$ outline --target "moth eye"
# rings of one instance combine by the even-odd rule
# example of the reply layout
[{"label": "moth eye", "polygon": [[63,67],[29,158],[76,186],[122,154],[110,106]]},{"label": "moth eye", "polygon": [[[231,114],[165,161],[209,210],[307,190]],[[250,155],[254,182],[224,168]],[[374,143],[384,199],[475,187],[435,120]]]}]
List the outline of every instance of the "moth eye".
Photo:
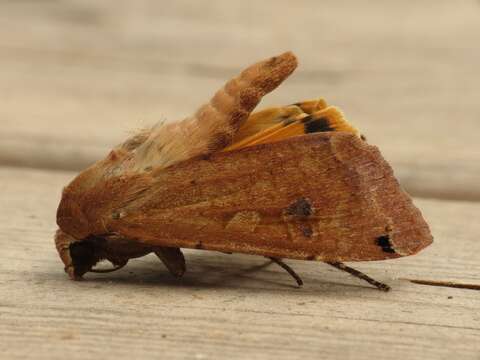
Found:
[{"label": "moth eye", "polygon": [[300,197],[294,202],[289,205],[284,211],[285,215],[295,216],[298,217],[305,218],[313,214],[313,210],[312,206],[310,202],[307,198],[303,197]]}]

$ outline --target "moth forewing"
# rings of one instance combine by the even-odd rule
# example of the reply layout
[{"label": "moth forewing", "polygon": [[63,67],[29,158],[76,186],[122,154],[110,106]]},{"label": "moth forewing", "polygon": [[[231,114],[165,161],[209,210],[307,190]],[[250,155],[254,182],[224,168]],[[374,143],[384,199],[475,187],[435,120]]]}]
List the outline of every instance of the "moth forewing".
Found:
[{"label": "moth forewing", "polygon": [[327,261],[359,261],[387,259],[413,254],[431,243],[432,239],[427,225],[418,210],[399,186],[390,168],[376,148],[367,144],[354,135],[330,132],[291,138],[284,141],[250,147],[226,153],[213,154],[208,158],[191,159],[163,170],[144,175],[152,178],[150,185],[137,199],[124,207],[115,210],[125,215],[119,220],[107,215],[104,220],[108,230],[153,246],[170,246],[243,253],[285,258]]}]

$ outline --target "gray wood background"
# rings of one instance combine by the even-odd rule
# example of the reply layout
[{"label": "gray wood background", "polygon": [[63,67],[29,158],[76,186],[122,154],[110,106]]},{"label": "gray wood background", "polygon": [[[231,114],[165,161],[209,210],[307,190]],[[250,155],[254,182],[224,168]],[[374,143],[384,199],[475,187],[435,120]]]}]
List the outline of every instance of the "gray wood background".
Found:
[{"label": "gray wood background", "polygon": [[[0,263],[0,356],[7,359],[116,358],[215,359],[393,359],[414,358],[437,359],[480,359],[480,293],[474,290],[416,285],[404,280],[410,278],[480,284],[479,242],[480,188],[480,102],[479,67],[480,1],[312,1],[207,1],[40,0],[0,1],[0,237],[3,259]],[[384,294],[322,264],[289,262],[303,277],[307,285],[297,290],[288,276],[261,258],[194,251],[187,252],[189,271],[183,281],[172,280],[154,257],[141,258],[115,274],[88,276],[88,281],[75,284],[66,278],[54,249],[55,212],[62,187],[81,169],[101,157],[132,130],[162,119],[173,121],[188,115],[228,79],[249,63],[292,49],[300,59],[299,70],[259,106],[279,105],[321,96],[341,107],[349,120],[365,133],[391,163],[403,186],[412,194],[432,227],[436,243],[417,256],[388,262],[361,263],[356,267],[393,286],[393,292]]]}]

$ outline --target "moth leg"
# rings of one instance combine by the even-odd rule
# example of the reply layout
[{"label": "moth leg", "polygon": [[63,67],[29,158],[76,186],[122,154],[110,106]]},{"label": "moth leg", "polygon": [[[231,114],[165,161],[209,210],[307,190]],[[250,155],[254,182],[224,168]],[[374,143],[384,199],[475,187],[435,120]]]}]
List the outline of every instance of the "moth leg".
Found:
[{"label": "moth leg", "polygon": [[174,277],[182,277],[186,270],[186,266],[185,259],[183,254],[179,248],[171,247],[157,247],[154,252],[159,258]]},{"label": "moth leg", "polygon": [[356,277],[365,281],[378,288],[378,289],[386,292],[390,290],[389,286],[383,283],[377,281],[363,273],[357,270],[347,266],[343,263],[339,262],[327,262],[327,264],[332,266],[338,269],[346,272]]},{"label": "moth leg", "polygon": [[285,263],[279,258],[273,257],[268,257],[270,260],[278,265],[288,272],[294,279],[297,283],[297,284],[300,288],[303,284],[303,281],[297,273],[289,266]]}]

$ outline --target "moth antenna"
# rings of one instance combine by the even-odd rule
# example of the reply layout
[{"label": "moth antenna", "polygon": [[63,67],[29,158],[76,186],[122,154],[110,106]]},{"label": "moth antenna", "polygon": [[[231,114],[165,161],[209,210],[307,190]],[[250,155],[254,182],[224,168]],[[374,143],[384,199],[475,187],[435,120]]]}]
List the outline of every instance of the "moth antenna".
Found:
[{"label": "moth antenna", "polygon": [[236,132],[263,97],[274,89],[293,72],[297,65],[297,60],[293,52],[287,52],[280,55],[252,65],[243,71],[236,77],[227,82],[221,89],[217,91],[210,101],[201,107],[191,116],[179,122],[154,126],[148,138],[135,151],[134,169],[141,170],[151,167],[165,167],[186,159],[219,151],[231,143]]}]

